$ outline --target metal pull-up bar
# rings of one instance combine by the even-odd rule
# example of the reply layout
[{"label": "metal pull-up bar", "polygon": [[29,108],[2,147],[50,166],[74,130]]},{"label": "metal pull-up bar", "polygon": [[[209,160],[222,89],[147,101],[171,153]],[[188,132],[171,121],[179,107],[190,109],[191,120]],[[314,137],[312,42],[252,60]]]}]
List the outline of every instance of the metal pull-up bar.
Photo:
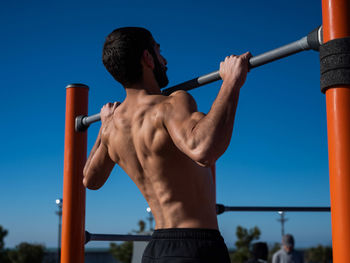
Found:
[{"label": "metal pull-up bar", "polygon": [[134,235],[114,234],[100,234],[90,233],[87,231],[85,231],[85,244],[86,244],[90,241],[150,241],[151,239],[151,235]]},{"label": "metal pull-up bar", "polygon": [[[318,51],[321,44],[323,44],[323,39],[322,26],[319,26],[314,30],[304,37],[296,41],[278,48],[256,56],[250,58],[249,63],[249,69],[255,68],[282,58],[304,51],[312,49]],[[168,95],[177,90],[186,90],[186,91],[208,84],[221,79],[219,71],[213,72],[193,79],[163,90],[162,93],[164,95]],[[82,115],[77,117],[75,125],[76,131],[83,131],[87,129],[91,123],[96,122],[100,120],[100,113],[94,115],[88,116],[84,116]]]}]

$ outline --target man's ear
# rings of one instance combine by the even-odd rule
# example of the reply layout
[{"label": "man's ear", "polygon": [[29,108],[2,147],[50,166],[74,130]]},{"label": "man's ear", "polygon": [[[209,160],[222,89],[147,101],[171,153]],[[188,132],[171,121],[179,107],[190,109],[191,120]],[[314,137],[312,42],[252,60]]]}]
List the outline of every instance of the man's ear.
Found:
[{"label": "man's ear", "polygon": [[142,57],[142,61],[143,61],[145,65],[149,67],[153,70],[155,66],[154,63],[153,57],[148,50],[144,50]]}]

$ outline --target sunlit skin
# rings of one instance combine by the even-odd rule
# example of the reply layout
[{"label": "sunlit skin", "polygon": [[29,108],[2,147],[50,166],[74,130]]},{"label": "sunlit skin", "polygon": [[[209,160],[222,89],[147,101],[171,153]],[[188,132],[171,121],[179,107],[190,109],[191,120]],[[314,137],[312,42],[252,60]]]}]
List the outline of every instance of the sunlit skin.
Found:
[{"label": "sunlit skin", "polygon": [[[172,228],[197,228],[218,229],[216,213],[215,190],[211,168],[228,147],[231,138],[240,89],[245,81],[248,70],[248,61],[251,55],[247,53],[240,56],[229,56],[220,65],[220,75],[223,80],[222,86],[208,114],[198,113],[195,101],[187,92],[178,91],[168,96],[161,95],[160,88],[153,74],[154,64],[154,58],[146,49],[141,59],[143,70],[142,82],[126,87],[126,99],[121,103],[107,103],[101,110],[101,128],[95,144],[92,149],[84,169],[84,185],[91,189],[99,189],[106,181],[116,163],[124,170],[137,186],[150,206],[156,222],[155,229]],[[160,47],[156,42],[154,47],[157,58],[165,70],[167,62],[160,52]]]}]

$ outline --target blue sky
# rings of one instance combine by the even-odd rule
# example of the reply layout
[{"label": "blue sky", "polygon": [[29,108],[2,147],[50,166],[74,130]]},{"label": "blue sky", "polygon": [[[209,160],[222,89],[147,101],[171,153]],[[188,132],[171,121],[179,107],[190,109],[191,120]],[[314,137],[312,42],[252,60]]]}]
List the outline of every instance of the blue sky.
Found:
[{"label": "blue sky", "polygon": [[[62,196],[63,174],[65,87],[71,83],[84,83],[90,87],[89,113],[96,114],[105,102],[122,101],[125,95],[123,88],[108,75],[101,62],[101,51],[104,39],[113,29],[122,26],[142,26],[148,28],[161,45],[162,53],[168,62],[170,86],[216,70],[225,56],[249,51],[256,55],[299,39],[322,23],[321,12],[321,1],[207,1],[24,1],[2,1],[0,8],[0,55],[1,99],[0,108],[2,115],[0,134],[3,141],[0,153],[0,174],[2,187],[0,193],[0,225],[9,230],[5,245],[12,247],[24,241],[42,243],[49,247],[57,246],[57,217],[55,199]],[[217,164],[217,201],[226,205],[245,206],[330,206],[328,168],[325,97],[319,89],[319,61],[317,52],[309,51],[251,70],[241,93],[231,145]],[[138,220],[147,218],[147,204],[132,182],[120,168],[116,167],[106,185],[98,191],[87,191],[86,228],[92,233],[127,233],[136,228]],[[297,248],[331,243],[331,222],[329,213],[287,213],[286,231],[295,234]],[[261,240],[271,243],[280,241],[280,226],[277,213],[227,213],[219,216],[220,228],[229,248],[233,246],[237,224],[249,228],[257,226],[262,230]],[[201,111],[207,112],[219,89],[220,81],[191,91]],[[92,147],[100,125],[95,123],[89,130],[88,150]],[[90,243],[88,247],[107,247],[109,243]]]}]

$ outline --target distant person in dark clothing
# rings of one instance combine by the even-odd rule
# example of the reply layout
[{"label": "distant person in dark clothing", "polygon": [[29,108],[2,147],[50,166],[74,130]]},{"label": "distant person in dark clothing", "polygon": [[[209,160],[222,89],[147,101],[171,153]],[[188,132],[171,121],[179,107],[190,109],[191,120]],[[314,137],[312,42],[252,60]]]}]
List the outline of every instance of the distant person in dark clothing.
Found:
[{"label": "distant person in dark clothing", "polygon": [[258,243],[254,243],[252,249],[252,258],[245,262],[248,263],[267,263],[268,253],[268,247],[266,243],[262,242],[256,242]]},{"label": "distant person in dark clothing", "polygon": [[293,236],[291,234],[287,234],[283,236],[282,241],[282,248],[273,255],[272,263],[304,263],[304,261],[302,255],[298,252],[294,250],[294,244],[295,244]]}]

